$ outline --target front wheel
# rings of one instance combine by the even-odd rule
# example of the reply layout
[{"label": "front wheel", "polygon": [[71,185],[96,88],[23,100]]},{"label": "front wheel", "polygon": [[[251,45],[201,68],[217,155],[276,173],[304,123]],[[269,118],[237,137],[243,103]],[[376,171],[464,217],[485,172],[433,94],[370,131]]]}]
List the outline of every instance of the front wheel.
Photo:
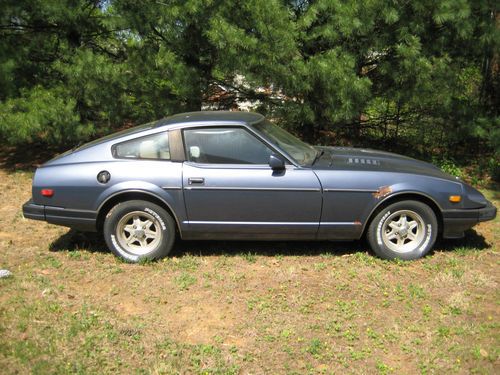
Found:
[{"label": "front wheel", "polygon": [[104,236],[109,249],[116,255],[130,262],[137,262],[143,259],[159,259],[167,256],[173,245],[175,238],[175,222],[169,213],[161,207],[151,202],[138,200],[133,200],[122,202],[113,207],[106,216],[104,224]]},{"label": "front wheel", "polygon": [[437,237],[438,227],[436,216],[431,208],[427,205],[418,201],[401,201],[392,204],[382,209],[373,219],[369,225],[367,236],[368,241],[372,249],[380,258],[387,259],[393,259],[398,258],[404,260],[411,260],[421,258],[430,251],[434,244]]}]

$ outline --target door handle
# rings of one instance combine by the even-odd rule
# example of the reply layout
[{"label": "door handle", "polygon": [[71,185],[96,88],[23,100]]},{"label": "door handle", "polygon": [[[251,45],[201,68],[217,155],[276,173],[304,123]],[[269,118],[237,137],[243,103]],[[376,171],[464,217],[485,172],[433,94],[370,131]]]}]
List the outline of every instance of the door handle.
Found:
[{"label": "door handle", "polygon": [[192,178],[188,178],[188,183],[189,185],[198,184],[204,184],[205,180],[204,178],[198,177],[194,177]]}]

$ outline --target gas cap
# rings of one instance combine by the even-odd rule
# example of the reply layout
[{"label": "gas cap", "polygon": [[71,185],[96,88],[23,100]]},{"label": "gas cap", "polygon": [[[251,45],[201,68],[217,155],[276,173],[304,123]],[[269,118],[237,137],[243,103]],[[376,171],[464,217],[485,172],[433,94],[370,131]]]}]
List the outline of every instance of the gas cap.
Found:
[{"label": "gas cap", "polygon": [[97,178],[98,182],[104,184],[108,182],[110,180],[111,176],[109,172],[105,170],[98,173]]}]

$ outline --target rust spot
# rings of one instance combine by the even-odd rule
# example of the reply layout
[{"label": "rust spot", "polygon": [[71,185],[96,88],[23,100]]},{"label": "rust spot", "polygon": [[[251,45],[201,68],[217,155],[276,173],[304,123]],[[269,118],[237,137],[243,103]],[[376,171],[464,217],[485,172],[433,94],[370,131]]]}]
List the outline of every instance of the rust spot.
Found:
[{"label": "rust spot", "polygon": [[376,199],[380,199],[388,195],[392,192],[392,188],[389,186],[382,186],[384,187],[380,187],[377,191],[373,193],[373,195]]},{"label": "rust spot", "polygon": [[354,223],[356,225],[361,225],[362,224],[361,221],[357,220],[355,220]]}]

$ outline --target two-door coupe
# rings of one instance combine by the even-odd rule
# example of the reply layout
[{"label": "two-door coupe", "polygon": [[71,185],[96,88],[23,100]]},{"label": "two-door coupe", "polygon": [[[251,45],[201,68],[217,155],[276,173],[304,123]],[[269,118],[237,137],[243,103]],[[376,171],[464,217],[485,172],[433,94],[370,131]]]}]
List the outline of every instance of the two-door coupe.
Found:
[{"label": "two-door coupe", "polygon": [[141,258],[156,259],[167,256],[177,236],[183,239],[280,240],[354,240],[365,236],[376,254],[383,258],[415,259],[423,256],[432,248],[437,237],[456,238],[463,236],[464,231],[481,221],[492,220],[496,215],[496,208],[477,190],[428,163],[386,152],[340,147],[314,147],[303,142],[258,114],[239,112],[192,112],[178,115],[113,134],[64,153],[41,166],[34,175],[31,200],[23,206],[24,217],[87,231],[102,231],[108,246],[113,253],[131,262],[138,262]]}]

